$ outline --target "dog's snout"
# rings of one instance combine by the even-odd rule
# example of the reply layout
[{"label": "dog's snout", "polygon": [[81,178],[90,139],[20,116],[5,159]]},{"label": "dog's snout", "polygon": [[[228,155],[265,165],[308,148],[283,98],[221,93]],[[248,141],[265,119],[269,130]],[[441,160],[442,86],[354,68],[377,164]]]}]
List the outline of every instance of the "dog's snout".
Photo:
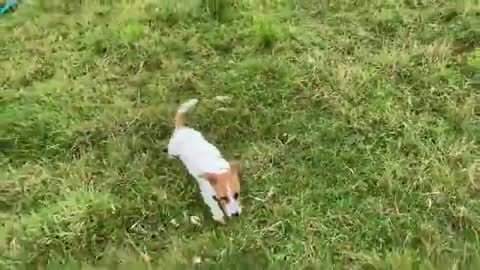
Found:
[{"label": "dog's snout", "polygon": [[239,212],[235,212],[230,215],[234,216],[239,216]]}]

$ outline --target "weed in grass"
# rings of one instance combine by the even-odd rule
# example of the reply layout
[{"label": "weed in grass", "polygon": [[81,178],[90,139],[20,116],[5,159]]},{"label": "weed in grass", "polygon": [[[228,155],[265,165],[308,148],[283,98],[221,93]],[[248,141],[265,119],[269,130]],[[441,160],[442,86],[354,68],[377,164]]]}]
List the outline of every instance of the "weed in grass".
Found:
[{"label": "weed in grass", "polygon": [[201,5],[210,16],[218,21],[224,21],[228,16],[228,12],[230,12],[229,8],[230,10],[233,1],[227,0],[202,0]]},{"label": "weed in grass", "polygon": [[255,16],[253,20],[253,24],[255,36],[256,36],[259,47],[264,48],[271,48],[274,44],[277,39],[277,33],[275,32],[273,24],[265,19],[264,17],[260,16]]},{"label": "weed in grass", "polygon": [[476,48],[471,54],[468,59],[468,64],[472,70],[473,74],[471,82],[472,87],[479,89],[480,87],[480,49]]}]

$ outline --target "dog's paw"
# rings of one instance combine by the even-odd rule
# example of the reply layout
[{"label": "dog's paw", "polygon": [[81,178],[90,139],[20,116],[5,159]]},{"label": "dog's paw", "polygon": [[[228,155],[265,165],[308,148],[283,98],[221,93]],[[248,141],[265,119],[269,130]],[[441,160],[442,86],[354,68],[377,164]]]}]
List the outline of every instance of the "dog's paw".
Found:
[{"label": "dog's paw", "polygon": [[214,217],[213,219],[217,222],[223,225],[226,225],[226,221],[225,221],[224,217],[216,218]]}]

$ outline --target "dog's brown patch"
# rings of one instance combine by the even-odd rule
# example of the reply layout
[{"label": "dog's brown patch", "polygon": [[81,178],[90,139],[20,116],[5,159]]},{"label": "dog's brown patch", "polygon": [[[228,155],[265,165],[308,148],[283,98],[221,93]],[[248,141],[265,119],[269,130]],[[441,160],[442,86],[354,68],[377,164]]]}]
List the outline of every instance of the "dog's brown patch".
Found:
[{"label": "dog's brown patch", "polygon": [[215,191],[217,198],[219,201],[221,206],[224,207],[232,198],[239,201],[240,187],[240,162],[236,161],[229,161],[230,169],[226,172],[218,174],[210,173],[205,173],[204,176],[205,179],[210,182]]}]

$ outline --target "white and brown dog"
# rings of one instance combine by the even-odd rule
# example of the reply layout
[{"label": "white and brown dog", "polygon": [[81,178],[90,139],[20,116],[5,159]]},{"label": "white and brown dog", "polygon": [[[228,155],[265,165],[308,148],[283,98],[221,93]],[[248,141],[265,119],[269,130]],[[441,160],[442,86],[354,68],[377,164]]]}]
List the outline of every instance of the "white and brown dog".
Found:
[{"label": "white and brown dog", "polygon": [[222,156],[219,150],[205,139],[200,132],[186,126],[186,114],[189,109],[198,103],[198,99],[192,99],[179,106],[175,119],[175,129],[168,145],[168,153],[170,157],[178,157],[184,164],[189,172],[197,181],[204,201],[209,206],[213,219],[225,225],[224,217],[239,216],[241,212],[241,207],[239,202],[240,182],[240,165],[238,161],[233,161],[227,162]]}]

